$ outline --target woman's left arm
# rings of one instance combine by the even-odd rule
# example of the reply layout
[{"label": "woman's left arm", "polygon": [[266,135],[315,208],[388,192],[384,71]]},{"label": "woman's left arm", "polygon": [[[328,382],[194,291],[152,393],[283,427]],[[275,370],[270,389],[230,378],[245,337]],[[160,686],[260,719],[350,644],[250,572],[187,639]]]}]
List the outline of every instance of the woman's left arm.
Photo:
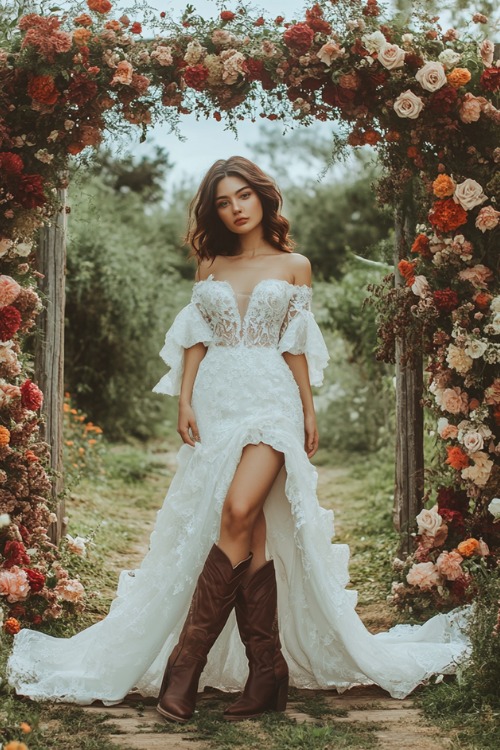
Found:
[{"label": "woman's left arm", "polygon": [[290,368],[299,388],[304,414],[305,442],[305,450],[309,459],[315,454],[318,448],[319,440],[316,418],[311,388],[309,380],[307,360],[305,354],[292,354],[285,351],[282,355]]}]

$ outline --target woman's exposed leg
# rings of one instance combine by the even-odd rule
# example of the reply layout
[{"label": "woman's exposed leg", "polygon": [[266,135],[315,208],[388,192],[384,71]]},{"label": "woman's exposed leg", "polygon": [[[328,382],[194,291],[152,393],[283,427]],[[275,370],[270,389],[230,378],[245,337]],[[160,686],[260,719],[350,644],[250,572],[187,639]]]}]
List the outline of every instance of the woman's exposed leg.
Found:
[{"label": "woman's exposed leg", "polygon": [[262,533],[265,529],[260,516],[265,501],[278,474],[284,464],[284,454],[264,443],[246,445],[243,449],[241,458],[228,491],[223,508],[218,546],[227,556],[234,566],[249,555],[254,528],[258,521],[255,539],[259,544],[258,556],[262,559],[253,565],[254,570],[265,561],[265,553],[262,547]]},{"label": "woman's exposed leg", "polygon": [[254,524],[250,544],[250,548],[253,555],[251,564],[244,578],[246,580],[251,577],[255,571],[262,567],[267,562],[266,553],[266,522],[263,509],[261,509]]}]

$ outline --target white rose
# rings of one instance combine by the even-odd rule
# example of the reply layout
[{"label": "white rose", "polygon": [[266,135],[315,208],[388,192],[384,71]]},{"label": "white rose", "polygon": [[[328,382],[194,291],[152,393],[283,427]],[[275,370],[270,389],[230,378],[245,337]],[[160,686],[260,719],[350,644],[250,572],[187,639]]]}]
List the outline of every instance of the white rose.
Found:
[{"label": "white rose", "polygon": [[464,181],[456,185],[453,200],[460,205],[466,210],[470,210],[484,202],[487,198],[483,191],[483,189],[479,183],[472,179],[469,178]]},{"label": "white rose", "polygon": [[410,44],[413,40],[413,34],[409,33],[406,33],[402,35],[402,41],[405,45]]},{"label": "white rose", "polygon": [[430,536],[434,536],[442,525],[443,523],[442,518],[437,511],[438,506],[436,505],[429,510],[427,509],[423,509],[416,518],[419,534],[427,533]]},{"label": "white rose", "polygon": [[68,533],[65,538],[68,540],[68,549],[75,554],[82,556],[86,556],[86,545],[87,539],[78,536],[74,538]]},{"label": "white rose", "polygon": [[436,62],[426,62],[423,67],[418,70],[415,76],[416,79],[425,90],[433,92],[439,89],[448,82],[447,80],[443,64]]},{"label": "white rose", "polygon": [[461,58],[460,54],[451,49],[447,49],[440,53],[438,60],[448,69],[454,68]]},{"label": "white rose", "polygon": [[24,257],[28,256],[31,252],[33,244],[32,242],[28,243],[20,243],[16,246],[15,251],[16,255],[19,256]]},{"label": "white rose", "polygon": [[478,339],[469,339],[465,347],[465,352],[473,359],[481,358],[488,347],[488,343],[482,340]]},{"label": "white rose", "polygon": [[398,45],[386,43],[380,48],[378,55],[378,60],[385,68],[390,69],[398,68],[403,66],[405,57],[405,52]]},{"label": "white rose", "polygon": [[386,39],[384,35],[381,31],[376,31],[372,33],[364,35],[362,37],[363,46],[371,53],[375,52],[379,52],[383,45],[387,43]]},{"label": "white rose", "polygon": [[429,289],[429,285],[427,280],[425,276],[421,275],[416,275],[414,282],[411,287],[413,293],[418,296],[423,297],[428,293]]},{"label": "white rose", "polygon": [[490,304],[490,308],[492,312],[496,313],[500,313],[500,296],[496,296],[491,300]]},{"label": "white rose", "polygon": [[410,90],[405,90],[395,101],[393,107],[398,116],[404,118],[416,119],[419,115],[423,107],[423,101]]},{"label": "white rose", "polygon": [[488,511],[494,516],[495,520],[499,518],[500,518],[500,498],[493,498],[488,507]]},{"label": "white rose", "polygon": [[482,437],[479,433],[475,432],[466,433],[463,439],[463,444],[467,451],[471,453],[482,450],[484,446],[484,442]]},{"label": "white rose", "polygon": [[484,66],[489,67],[493,64],[494,52],[494,44],[491,40],[485,39],[479,47],[479,52]]},{"label": "white rose", "polygon": [[2,513],[4,514],[0,514],[0,528],[7,526],[12,522],[8,513]]}]

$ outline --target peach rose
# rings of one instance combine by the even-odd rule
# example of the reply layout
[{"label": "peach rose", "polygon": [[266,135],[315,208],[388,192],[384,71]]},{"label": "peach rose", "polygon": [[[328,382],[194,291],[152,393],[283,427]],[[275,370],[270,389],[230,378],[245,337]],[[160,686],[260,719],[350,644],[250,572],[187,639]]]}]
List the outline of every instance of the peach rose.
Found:
[{"label": "peach rose", "polygon": [[459,88],[465,85],[469,82],[471,78],[471,74],[469,70],[464,68],[456,68],[447,75],[447,80],[450,86],[455,88]]},{"label": "peach rose", "polygon": [[462,206],[466,210],[470,210],[484,202],[487,198],[483,191],[483,189],[479,183],[472,179],[468,178],[461,183],[457,184],[455,190],[453,197],[454,201]]},{"label": "peach rose", "polygon": [[481,208],[476,218],[475,225],[478,229],[484,233],[485,231],[493,229],[498,225],[500,218],[500,212],[496,210],[493,206],[486,206]]},{"label": "peach rose", "polygon": [[485,486],[490,476],[493,465],[493,461],[489,459],[488,454],[482,451],[478,451],[470,454],[470,458],[473,460],[474,464],[462,470],[461,473],[462,478],[469,480],[480,487]]},{"label": "peach rose", "polygon": [[444,389],[441,398],[441,408],[446,411],[452,414],[467,413],[468,409],[468,395],[457,386],[454,387]]},{"label": "peach rose", "polygon": [[446,357],[446,360],[450,367],[460,374],[466,374],[471,368],[474,360],[461,348],[453,344],[449,344]]},{"label": "peach rose", "polygon": [[424,509],[417,515],[416,520],[417,521],[419,534],[426,534],[429,536],[434,537],[444,521],[438,512],[438,506],[436,505],[429,509]]},{"label": "peach rose", "polygon": [[442,63],[430,61],[424,64],[424,66],[419,69],[415,75],[415,78],[424,89],[430,92],[434,92],[446,84],[447,81],[444,67]]},{"label": "peach rose", "polygon": [[111,81],[111,86],[119,84],[128,85],[132,82],[133,72],[133,68],[130,62],[123,60],[118,63],[113,78]]},{"label": "peach rose", "polygon": [[170,66],[173,62],[173,58],[170,46],[159,45],[151,52],[150,57],[151,59],[156,61],[159,65],[164,66]]},{"label": "peach rose", "polygon": [[396,44],[385,43],[380,48],[378,52],[378,61],[386,68],[390,70],[404,66],[405,56],[405,52]]},{"label": "peach rose", "polygon": [[479,48],[479,52],[483,63],[485,67],[489,67],[493,65],[494,51],[494,45],[492,41],[485,39],[481,44]]},{"label": "peach rose", "polygon": [[478,552],[479,548],[479,542],[474,538],[468,538],[458,544],[457,549],[458,553],[464,557],[469,557]]},{"label": "peach rose", "polygon": [[474,266],[463,270],[459,272],[458,277],[460,280],[469,281],[475,288],[480,289],[486,287],[488,283],[492,280],[493,274],[491,270],[482,264],[477,264]]},{"label": "peach rose", "polygon": [[407,575],[407,581],[410,585],[415,586],[423,590],[428,590],[443,583],[443,580],[433,562],[414,563]]},{"label": "peach rose", "polygon": [[58,597],[65,601],[76,603],[80,602],[83,598],[85,590],[81,582],[76,579],[62,578],[59,581],[54,590]]},{"label": "peach rose", "polygon": [[456,186],[454,180],[446,174],[440,174],[434,181],[432,184],[433,191],[436,196],[440,198],[450,197],[454,192]]},{"label": "peach rose", "polygon": [[468,91],[464,97],[459,112],[459,116],[462,122],[469,124],[478,121],[481,115],[482,107],[486,100],[482,97],[476,97]]},{"label": "peach rose", "polygon": [[443,551],[436,560],[436,567],[441,576],[442,576],[448,580],[456,580],[464,573],[461,564],[463,558],[458,551],[454,550],[450,552]]},{"label": "peach rose", "polygon": [[21,290],[20,285],[11,277],[7,275],[0,275],[0,307],[12,304],[19,294]]},{"label": "peach rose", "polygon": [[469,453],[474,453],[483,449],[484,445],[484,441],[482,436],[477,432],[469,432],[464,435],[463,441],[463,445]]},{"label": "peach rose", "polygon": [[0,596],[6,596],[8,602],[14,603],[26,599],[30,592],[30,588],[28,578],[26,572],[20,567],[15,565],[8,569],[4,569],[0,570]]},{"label": "peach rose", "polygon": [[399,95],[395,101],[393,106],[394,110],[399,117],[403,118],[416,119],[419,115],[424,105],[422,99],[414,94],[410,89],[409,89]]},{"label": "peach rose", "polygon": [[332,61],[337,59],[343,56],[345,52],[345,49],[340,47],[335,40],[328,40],[320,49],[317,54],[317,56],[322,63],[328,66],[331,65]]}]

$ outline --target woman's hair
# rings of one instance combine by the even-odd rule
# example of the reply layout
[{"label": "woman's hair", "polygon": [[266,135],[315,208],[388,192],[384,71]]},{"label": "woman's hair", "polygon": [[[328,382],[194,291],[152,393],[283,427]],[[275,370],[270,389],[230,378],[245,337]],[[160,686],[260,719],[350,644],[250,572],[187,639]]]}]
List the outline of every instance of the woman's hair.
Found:
[{"label": "woman's hair", "polygon": [[228,159],[216,161],[207,172],[201,183],[197,193],[190,205],[189,226],[185,241],[190,244],[198,262],[204,259],[214,258],[218,255],[234,255],[239,244],[239,236],[227,228],[218,215],[215,202],[217,185],[226,176],[240,177],[256,192],[261,202],[263,210],[262,224],[265,238],[272,246],[279,250],[291,252],[294,244],[288,236],[289,222],[281,215],[282,195],[273,180],[251,161],[241,156],[233,156]]}]

